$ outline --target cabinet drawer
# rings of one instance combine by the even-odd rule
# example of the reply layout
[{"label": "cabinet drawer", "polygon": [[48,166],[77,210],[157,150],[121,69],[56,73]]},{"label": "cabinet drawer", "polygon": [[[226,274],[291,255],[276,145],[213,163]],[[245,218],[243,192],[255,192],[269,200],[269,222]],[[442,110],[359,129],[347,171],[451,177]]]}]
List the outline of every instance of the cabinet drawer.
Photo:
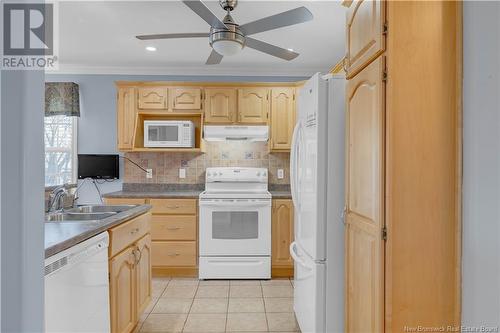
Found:
[{"label": "cabinet drawer", "polygon": [[195,215],[197,211],[196,199],[150,199],[150,203],[152,206],[152,213],[157,214],[182,214],[187,215],[185,214],[191,215],[191,214]]},{"label": "cabinet drawer", "polygon": [[110,245],[109,249],[111,257],[118,253],[125,248],[146,234],[150,232],[151,213],[146,213],[120,225],[109,230],[110,241]]},{"label": "cabinet drawer", "polygon": [[152,217],[151,232],[153,240],[196,240],[196,216],[167,215],[154,215]]},{"label": "cabinet drawer", "polygon": [[196,241],[186,242],[185,242],[152,241],[152,266],[196,266],[197,262],[197,250]]},{"label": "cabinet drawer", "polygon": [[140,205],[145,204],[145,199],[143,198],[104,198],[104,201],[106,205]]}]

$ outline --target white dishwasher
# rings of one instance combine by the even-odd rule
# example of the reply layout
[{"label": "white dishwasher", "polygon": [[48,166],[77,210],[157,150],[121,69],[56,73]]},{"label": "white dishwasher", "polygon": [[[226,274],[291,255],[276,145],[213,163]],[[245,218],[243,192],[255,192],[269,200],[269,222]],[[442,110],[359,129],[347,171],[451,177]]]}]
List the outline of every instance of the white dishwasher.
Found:
[{"label": "white dishwasher", "polygon": [[108,263],[108,247],[109,239],[107,231],[102,233],[57,254],[45,260],[45,332],[73,333],[78,332],[93,333],[110,332],[110,326]]}]

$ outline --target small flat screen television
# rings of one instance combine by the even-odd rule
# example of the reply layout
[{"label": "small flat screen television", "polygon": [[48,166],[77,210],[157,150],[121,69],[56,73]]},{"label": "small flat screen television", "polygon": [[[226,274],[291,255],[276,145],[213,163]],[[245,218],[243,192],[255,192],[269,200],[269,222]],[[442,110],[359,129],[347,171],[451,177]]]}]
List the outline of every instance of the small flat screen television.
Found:
[{"label": "small flat screen television", "polygon": [[115,154],[116,155],[92,154],[78,154],[78,179],[92,178],[95,179],[119,179],[119,156]]}]

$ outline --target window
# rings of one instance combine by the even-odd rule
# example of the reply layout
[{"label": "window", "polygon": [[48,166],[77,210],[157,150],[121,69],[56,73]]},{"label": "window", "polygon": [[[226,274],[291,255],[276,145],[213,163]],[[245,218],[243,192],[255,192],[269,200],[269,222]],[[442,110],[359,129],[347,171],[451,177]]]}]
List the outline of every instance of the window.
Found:
[{"label": "window", "polygon": [[77,117],[72,117],[60,115],[58,116],[50,116],[44,118],[45,157],[45,186],[49,186],[60,185],[69,183],[76,184],[76,168],[77,148],[76,141],[77,135],[76,131],[77,127]]}]

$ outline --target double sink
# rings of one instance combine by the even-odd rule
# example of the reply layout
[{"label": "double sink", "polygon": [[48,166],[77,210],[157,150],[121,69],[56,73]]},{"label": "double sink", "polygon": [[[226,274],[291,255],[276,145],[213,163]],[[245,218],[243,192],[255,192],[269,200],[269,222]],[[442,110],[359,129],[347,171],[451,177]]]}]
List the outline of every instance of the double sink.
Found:
[{"label": "double sink", "polygon": [[129,209],[137,206],[134,205],[86,205],[60,211],[46,214],[45,218],[46,222],[97,222]]}]

